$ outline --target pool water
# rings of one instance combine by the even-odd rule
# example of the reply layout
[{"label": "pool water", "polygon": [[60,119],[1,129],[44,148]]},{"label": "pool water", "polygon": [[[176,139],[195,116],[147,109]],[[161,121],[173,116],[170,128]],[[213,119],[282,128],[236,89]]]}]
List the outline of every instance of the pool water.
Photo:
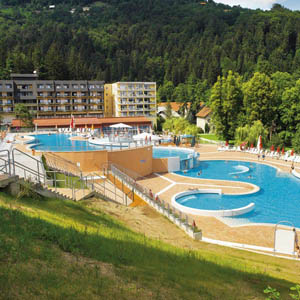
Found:
[{"label": "pool water", "polygon": [[[121,147],[118,145],[108,145],[106,146],[102,145],[92,144],[87,141],[70,140],[71,135],[67,134],[41,134],[37,135],[34,135],[35,139],[30,144],[35,144],[31,148],[36,150],[43,151],[57,151],[61,152],[72,151],[94,151],[98,150],[111,149],[112,146],[115,149],[119,149]],[[193,153],[192,151],[188,151],[183,149],[172,149],[157,147],[153,147],[153,157],[156,158],[177,157],[179,156],[180,160],[184,160],[188,159],[188,155]],[[126,143],[122,147],[127,148]]]},{"label": "pool water", "polygon": [[188,159],[189,154],[193,154],[193,152],[184,150],[185,149],[179,149],[169,148],[171,149],[166,148],[154,147],[153,150],[153,158],[160,158],[175,157],[179,157],[180,159],[181,160]]},{"label": "pool water", "polygon": [[57,151],[61,152],[72,151],[88,151],[103,150],[104,148],[103,146],[99,146],[90,144],[86,141],[80,141],[70,140],[71,135],[65,134],[41,134],[37,135],[34,135],[35,139],[30,143],[35,145],[30,148],[41,151]]},{"label": "pool water", "polygon": [[[230,217],[234,224],[242,224],[251,222],[258,223],[271,223],[275,224],[281,221],[287,221],[292,222],[295,226],[300,228],[300,180],[296,178],[288,173],[278,171],[276,168],[262,164],[240,161],[222,161],[201,161],[199,167],[189,170],[185,174],[181,171],[175,173],[185,176],[190,177],[210,179],[239,181],[251,183],[260,187],[260,191],[256,193],[247,195],[229,195],[207,194],[197,194],[180,197],[177,202],[188,207],[211,210],[224,209],[232,209],[242,207],[254,202],[256,207],[252,212],[242,215],[234,217]],[[201,171],[201,174],[197,174]]]}]

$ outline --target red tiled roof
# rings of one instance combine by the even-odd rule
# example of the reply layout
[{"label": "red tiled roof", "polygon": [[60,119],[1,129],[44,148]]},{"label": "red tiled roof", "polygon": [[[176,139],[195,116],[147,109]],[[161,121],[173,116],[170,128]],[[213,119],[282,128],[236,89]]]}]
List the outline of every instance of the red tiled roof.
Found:
[{"label": "red tiled roof", "polygon": [[[96,125],[107,125],[121,123],[127,124],[144,123],[151,123],[151,120],[145,117],[125,117],[103,118],[90,117],[84,118],[78,118],[74,117],[75,126]],[[70,126],[71,118],[42,118],[40,119],[33,119],[33,123],[39,127],[53,127],[57,126],[59,127]],[[14,127],[22,127],[23,125],[21,121],[22,120],[14,119],[11,126]]]},{"label": "red tiled roof", "polygon": [[196,115],[196,117],[204,118],[208,116],[211,112],[211,109],[208,107],[206,106],[202,108]]},{"label": "red tiled roof", "polygon": [[[170,102],[172,110],[176,112],[178,112],[180,108],[183,104],[184,103],[178,102]],[[161,102],[163,103],[159,103],[158,106],[162,106],[166,107],[168,104],[168,102]],[[191,104],[191,102],[187,102],[187,107],[190,108]]]}]

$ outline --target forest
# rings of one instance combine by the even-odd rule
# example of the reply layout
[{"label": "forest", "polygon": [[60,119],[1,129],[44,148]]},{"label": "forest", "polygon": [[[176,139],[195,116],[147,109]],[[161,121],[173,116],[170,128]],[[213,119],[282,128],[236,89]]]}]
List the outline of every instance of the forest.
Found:
[{"label": "forest", "polygon": [[[270,11],[244,9],[238,6],[232,7],[206,0],[104,0],[100,1],[82,0],[0,0],[0,79],[8,79],[11,72],[20,73],[30,73],[37,69],[40,79],[96,79],[108,82],[121,81],[156,81],[158,88],[158,100],[163,101],[193,102],[187,119],[193,123],[201,102],[211,105],[215,110],[213,117],[217,133],[224,138],[234,138],[236,129],[260,120],[268,134],[268,139],[276,137],[283,143],[291,145],[297,130],[297,108],[300,71],[300,12],[289,10],[276,3]],[[271,95],[256,102],[256,98],[262,94],[253,87],[260,80],[270,82]],[[222,91],[228,80],[235,85],[236,93],[232,97],[232,111],[224,104],[227,100]],[[236,121],[229,121],[231,113]],[[287,79],[281,84],[281,77]]]}]

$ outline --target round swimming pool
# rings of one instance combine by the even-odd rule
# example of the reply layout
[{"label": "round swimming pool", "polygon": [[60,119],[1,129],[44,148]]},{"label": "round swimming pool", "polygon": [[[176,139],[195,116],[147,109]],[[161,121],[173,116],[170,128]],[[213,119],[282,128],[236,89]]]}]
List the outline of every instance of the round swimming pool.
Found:
[{"label": "round swimming pool", "polygon": [[154,147],[153,150],[153,157],[156,158],[178,157],[180,158],[180,160],[188,159],[190,154],[191,155],[194,156],[194,152],[195,151],[186,149],[169,147]]},{"label": "round swimming pool", "polygon": [[288,221],[293,223],[296,227],[300,227],[300,200],[299,196],[300,188],[300,180],[287,173],[278,171],[276,168],[263,164],[240,161],[228,161],[220,160],[218,161],[201,161],[199,167],[184,172],[180,171],[175,173],[185,176],[199,178],[223,180],[241,181],[250,183],[259,186],[260,190],[256,193],[244,195],[197,194],[193,196],[189,195],[185,198],[181,196],[178,200],[180,204],[190,208],[213,210],[220,210],[233,209],[246,206],[251,203],[255,203],[255,209],[248,213],[230,218],[230,224],[243,224],[251,222],[258,223],[271,223],[275,224],[281,221]]}]

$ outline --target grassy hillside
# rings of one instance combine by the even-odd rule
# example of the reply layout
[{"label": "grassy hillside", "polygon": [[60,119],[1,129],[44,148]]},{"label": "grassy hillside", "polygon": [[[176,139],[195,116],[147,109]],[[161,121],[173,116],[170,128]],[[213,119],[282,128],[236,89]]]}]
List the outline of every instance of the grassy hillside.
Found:
[{"label": "grassy hillside", "polygon": [[17,201],[12,197],[0,192],[0,299],[43,299],[47,298],[80,299],[98,299],[104,296],[108,299],[264,299],[263,289],[268,285],[278,289],[287,296],[289,287],[300,280],[298,272],[299,263],[276,259],[232,249],[204,247],[198,251],[181,249],[136,233],[98,209],[88,208],[82,204],[51,199],[38,200],[26,199]]}]

